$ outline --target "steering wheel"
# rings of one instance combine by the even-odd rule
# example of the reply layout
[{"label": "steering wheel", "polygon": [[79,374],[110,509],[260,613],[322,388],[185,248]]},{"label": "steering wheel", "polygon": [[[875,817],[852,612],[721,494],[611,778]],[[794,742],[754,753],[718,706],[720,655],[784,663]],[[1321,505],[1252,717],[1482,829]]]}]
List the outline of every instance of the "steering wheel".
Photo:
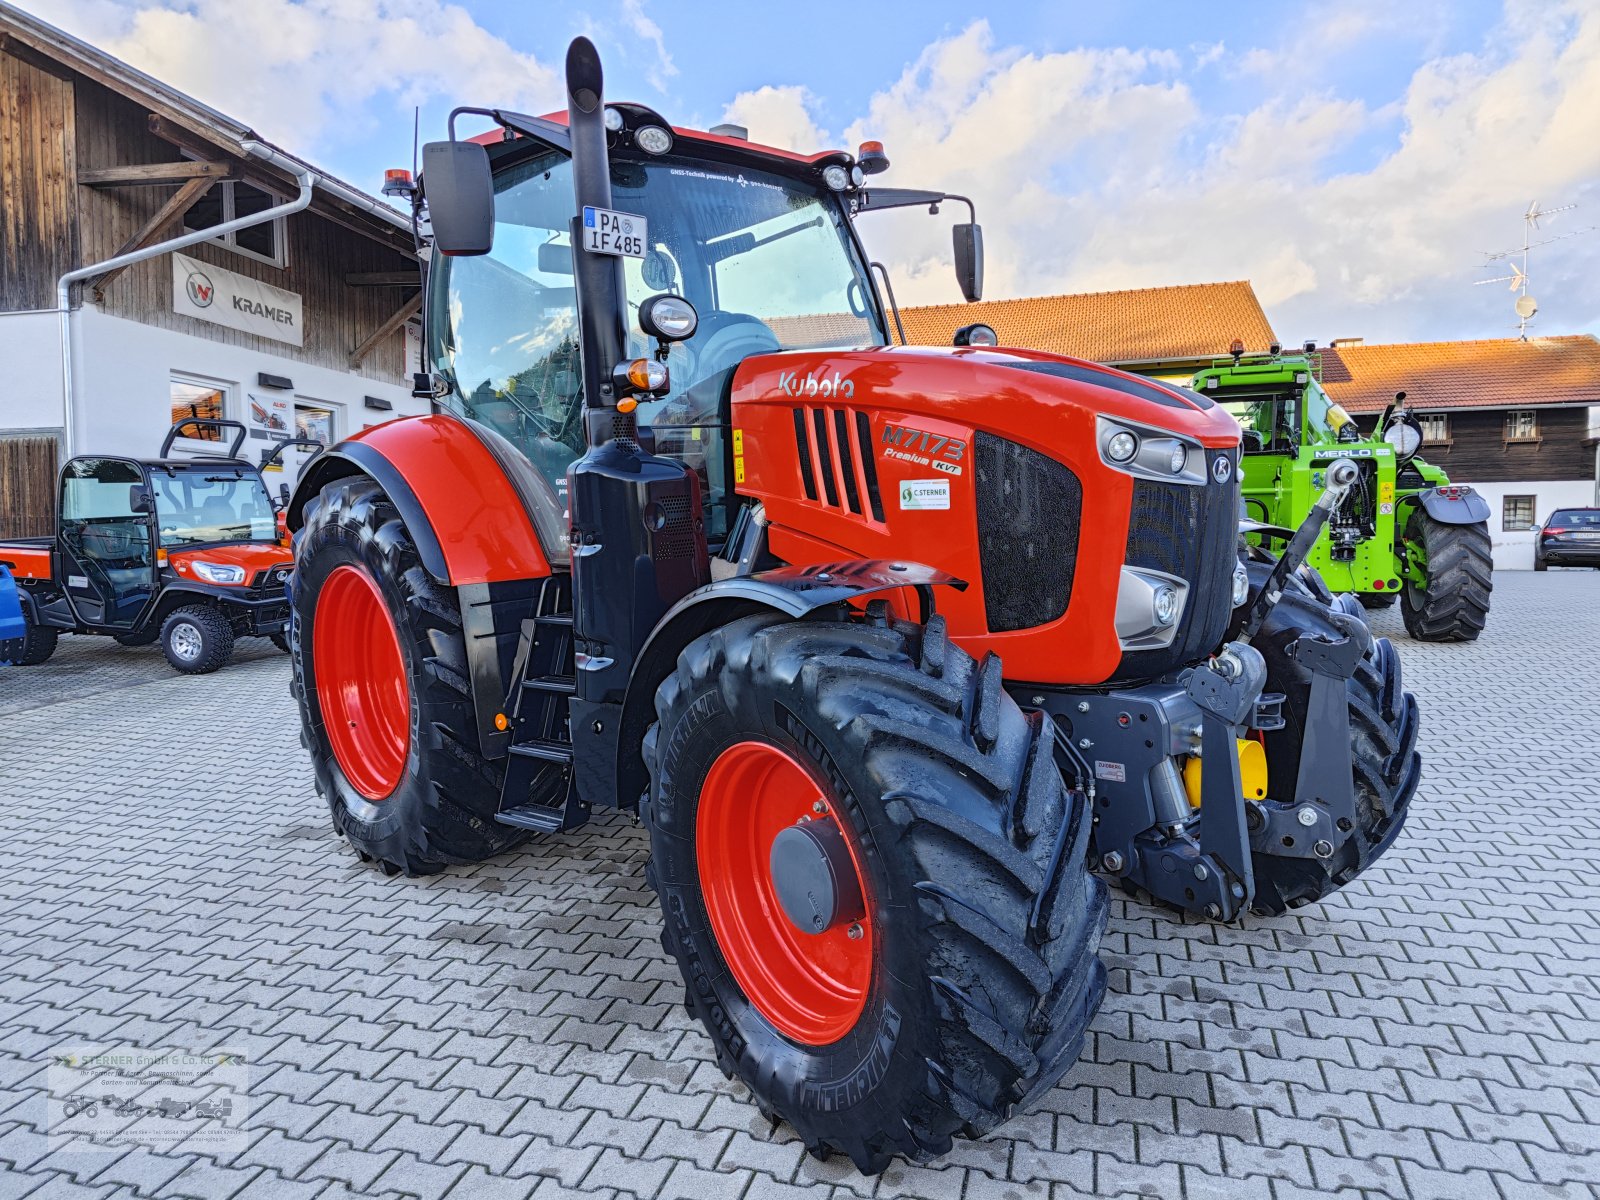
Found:
[{"label": "steering wheel", "polygon": [[736,365],[749,356],[780,351],[782,347],[775,333],[764,322],[749,314],[715,311],[704,315],[694,340],[697,359],[695,375],[701,379]]}]

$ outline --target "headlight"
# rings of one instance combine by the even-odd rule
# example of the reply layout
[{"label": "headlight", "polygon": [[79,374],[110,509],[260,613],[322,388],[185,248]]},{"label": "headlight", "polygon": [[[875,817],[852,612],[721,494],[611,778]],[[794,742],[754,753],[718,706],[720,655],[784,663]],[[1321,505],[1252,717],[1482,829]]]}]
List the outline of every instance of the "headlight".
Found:
[{"label": "headlight", "polygon": [[1180,443],[1173,447],[1170,457],[1170,468],[1173,474],[1178,474],[1183,471],[1187,458],[1187,449]]},{"label": "headlight", "polygon": [[642,150],[653,155],[663,155],[671,149],[673,142],[672,136],[669,131],[659,126],[646,125],[639,128],[635,133],[635,141]]},{"label": "headlight", "polygon": [[1403,461],[1414,457],[1420,448],[1423,436],[1416,428],[1407,422],[1392,422],[1383,434],[1383,440],[1395,449],[1397,457]]},{"label": "headlight", "polygon": [[1138,442],[1134,435],[1125,431],[1121,431],[1112,435],[1106,443],[1106,452],[1108,457],[1117,462],[1126,462],[1132,459],[1138,448]]},{"label": "headlight", "polygon": [[1172,625],[1176,620],[1179,610],[1179,594],[1174,587],[1168,585],[1157,588],[1154,595],[1153,610],[1157,624],[1163,627]]},{"label": "headlight", "polygon": [[1232,603],[1235,608],[1239,607],[1248,599],[1249,591],[1249,577],[1243,562],[1236,564],[1233,575],[1232,584]]},{"label": "headlight", "polygon": [[824,181],[831,190],[842,191],[849,187],[851,182],[850,175],[844,166],[837,164],[833,164],[825,167],[822,173]]},{"label": "headlight", "polygon": [[195,572],[201,579],[214,584],[229,585],[242,584],[247,576],[245,570],[240,566],[196,561],[191,564]]}]

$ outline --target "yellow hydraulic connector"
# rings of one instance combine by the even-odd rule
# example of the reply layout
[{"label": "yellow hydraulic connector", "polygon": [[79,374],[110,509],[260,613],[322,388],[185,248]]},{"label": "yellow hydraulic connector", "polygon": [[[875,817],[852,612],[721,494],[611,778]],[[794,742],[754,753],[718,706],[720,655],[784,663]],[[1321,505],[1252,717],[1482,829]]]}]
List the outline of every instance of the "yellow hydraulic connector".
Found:
[{"label": "yellow hydraulic connector", "polygon": [[[1265,798],[1267,793],[1267,764],[1263,745],[1255,739],[1238,739],[1237,743],[1243,799],[1260,800]],[[1199,808],[1201,804],[1201,758],[1197,755],[1191,755],[1186,760],[1183,769],[1183,781],[1191,807]]]}]

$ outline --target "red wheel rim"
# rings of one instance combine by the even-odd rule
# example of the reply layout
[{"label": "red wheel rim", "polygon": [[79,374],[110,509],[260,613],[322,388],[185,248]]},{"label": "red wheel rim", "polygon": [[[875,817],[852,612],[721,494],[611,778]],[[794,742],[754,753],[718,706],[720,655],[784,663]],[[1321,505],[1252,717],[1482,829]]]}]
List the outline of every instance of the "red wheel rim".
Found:
[{"label": "red wheel rim", "polygon": [[385,799],[397,788],[408,756],[410,736],[410,700],[404,662],[394,621],[375,580],[365,570],[343,564],[329,574],[317,598],[312,636],[317,695],[325,726],[338,765],[353,788],[370,801]]},{"label": "red wheel rim", "polygon": [[847,921],[816,935],[800,931],[788,918],[778,899],[769,868],[772,843],[780,831],[804,819],[819,819],[814,807],[819,800],[828,806],[824,819],[840,820],[827,789],[793,757],[772,745],[747,740],[725,749],[712,765],[701,791],[696,824],[696,858],[705,905],[720,950],[739,986],[761,1015],[785,1036],[807,1045],[827,1045],[845,1036],[858,1022],[870,991],[874,940],[870,896],[851,831],[840,822],[867,909],[854,939]]}]

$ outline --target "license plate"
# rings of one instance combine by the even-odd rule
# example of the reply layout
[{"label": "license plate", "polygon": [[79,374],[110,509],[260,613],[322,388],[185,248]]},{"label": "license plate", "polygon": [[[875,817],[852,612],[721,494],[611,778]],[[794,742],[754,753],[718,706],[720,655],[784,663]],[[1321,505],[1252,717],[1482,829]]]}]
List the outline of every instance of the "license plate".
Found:
[{"label": "license plate", "polygon": [[646,251],[647,220],[643,216],[588,206],[583,207],[583,243],[586,250],[593,253],[642,259]]},{"label": "license plate", "polygon": [[1600,540],[1600,532],[1579,532],[1571,535],[1578,539],[1587,540]]}]

